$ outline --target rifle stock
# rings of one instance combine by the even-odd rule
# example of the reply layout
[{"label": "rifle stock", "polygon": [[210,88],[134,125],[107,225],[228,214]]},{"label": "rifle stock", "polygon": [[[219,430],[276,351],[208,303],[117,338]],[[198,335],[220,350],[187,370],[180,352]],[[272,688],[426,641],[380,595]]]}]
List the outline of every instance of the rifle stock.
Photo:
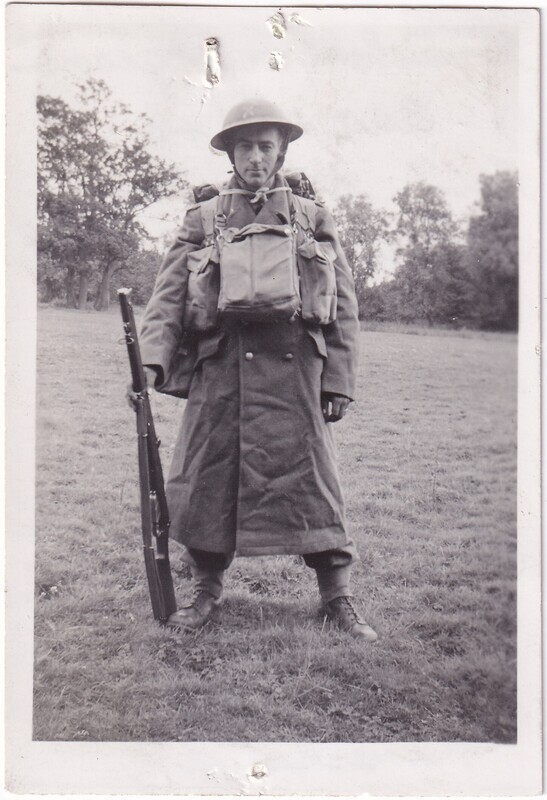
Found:
[{"label": "rifle stock", "polygon": [[169,560],[168,538],[170,521],[165,493],[163,474],[159,452],[159,441],[156,436],[154,424],[141,356],[132,306],[130,300],[131,289],[119,289],[118,294],[132,378],[133,390],[137,396],[136,416],[137,420],[138,453],[141,520],[145,566],[154,618],[163,624],[176,609],[176,602]]}]

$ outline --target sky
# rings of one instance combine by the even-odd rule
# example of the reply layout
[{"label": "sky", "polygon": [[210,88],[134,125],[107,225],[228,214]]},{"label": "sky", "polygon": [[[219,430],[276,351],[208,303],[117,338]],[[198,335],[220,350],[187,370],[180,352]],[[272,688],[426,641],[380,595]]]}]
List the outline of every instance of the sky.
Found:
[{"label": "sky", "polygon": [[[106,80],[116,98],[152,118],[151,133],[157,153],[183,170],[191,185],[224,180],[230,167],[226,157],[213,153],[208,144],[231,105],[245,98],[261,96],[273,100],[306,131],[289,149],[286,166],[305,171],[330,206],[343,194],[366,194],[375,206],[393,209],[392,199],[408,182],[427,181],[442,189],[456,218],[463,218],[477,211],[480,174],[518,167],[518,15],[530,12],[505,9],[443,9],[283,8],[288,30],[282,39],[275,38],[267,21],[277,8],[221,8],[34,5],[31,13],[17,15],[16,35],[24,36],[39,93],[62,97],[68,102],[75,100],[75,85],[92,76]],[[218,87],[205,87],[204,40],[212,35],[220,41],[221,77]],[[146,224],[154,235],[162,232],[159,209],[153,209]],[[272,50],[282,53],[284,66],[276,72],[267,64]],[[298,12],[301,24],[290,20]],[[180,198],[167,205],[180,207]]]}]

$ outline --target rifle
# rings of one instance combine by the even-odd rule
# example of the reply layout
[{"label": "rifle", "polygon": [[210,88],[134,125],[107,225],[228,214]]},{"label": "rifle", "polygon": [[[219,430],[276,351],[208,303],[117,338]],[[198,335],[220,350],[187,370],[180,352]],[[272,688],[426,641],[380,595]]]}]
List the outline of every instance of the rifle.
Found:
[{"label": "rifle", "polygon": [[156,436],[149,396],[140,351],[132,304],[130,298],[131,289],[119,289],[118,294],[132,378],[133,390],[137,396],[136,403],[141,520],[145,566],[154,618],[163,624],[177,608],[169,560],[168,543],[168,535],[170,522],[159,450],[160,442]]}]

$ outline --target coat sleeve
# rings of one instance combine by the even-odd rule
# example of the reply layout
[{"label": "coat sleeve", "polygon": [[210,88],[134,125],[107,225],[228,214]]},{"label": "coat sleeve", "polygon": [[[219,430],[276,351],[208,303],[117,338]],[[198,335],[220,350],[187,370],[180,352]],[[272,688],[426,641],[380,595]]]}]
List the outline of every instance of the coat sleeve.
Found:
[{"label": "coat sleeve", "polygon": [[335,321],[323,327],[323,331],[327,348],[327,357],[322,376],[322,391],[343,395],[353,399],[355,393],[356,375],[358,363],[360,329],[358,317],[358,307],[352,273],[340,244],[334,221],[330,213],[321,206],[317,207],[315,238],[319,241],[325,241],[331,243],[336,255],[334,264],[337,289],[337,316]]},{"label": "coat sleeve", "polygon": [[171,362],[180,342],[183,332],[183,313],[188,281],[187,258],[189,253],[200,248],[204,239],[204,234],[199,206],[189,208],[175,241],[165,256],[158,273],[152,295],[146,307],[141,327],[140,344],[143,364],[155,368],[158,372],[157,385],[161,385],[167,376]]}]

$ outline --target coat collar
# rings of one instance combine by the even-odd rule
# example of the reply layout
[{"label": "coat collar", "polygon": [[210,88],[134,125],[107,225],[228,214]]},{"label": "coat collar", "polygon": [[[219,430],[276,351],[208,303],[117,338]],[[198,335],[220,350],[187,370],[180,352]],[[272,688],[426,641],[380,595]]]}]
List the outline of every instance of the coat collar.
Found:
[{"label": "coat collar", "polygon": [[[291,213],[290,191],[277,191],[269,195],[263,207],[256,216],[248,196],[240,194],[229,195],[222,197],[222,208],[226,215],[226,227],[240,228],[252,223],[271,224],[279,225],[290,221]],[[288,182],[278,173],[271,188],[289,187]],[[240,188],[234,175],[225,188],[230,189]]]}]

